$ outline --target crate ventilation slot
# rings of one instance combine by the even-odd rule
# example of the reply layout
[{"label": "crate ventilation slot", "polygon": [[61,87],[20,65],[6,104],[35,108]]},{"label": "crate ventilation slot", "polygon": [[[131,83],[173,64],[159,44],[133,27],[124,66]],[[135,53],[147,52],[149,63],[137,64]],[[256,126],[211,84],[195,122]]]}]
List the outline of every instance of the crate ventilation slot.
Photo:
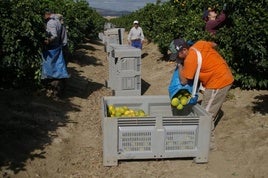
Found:
[{"label": "crate ventilation slot", "polygon": [[143,129],[136,127],[120,127],[119,130],[119,152],[125,153],[126,152],[151,152],[152,150],[152,133],[154,128],[152,127],[147,127]]},{"label": "crate ventilation slot", "polygon": [[121,126],[155,126],[156,121],[154,120],[146,120],[136,119],[130,120],[132,119],[124,120],[118,119],[118,124],[119,128]]},{"label": "crate ventilation slot", "polygon": [[176,126],[191,125],[199,125],[199,120],[197,119],[163,119],[163,126],[172,126],[172,125]]},{"label": "crate ventilation slot", "polygon": [[179,127],[172,126],[171,128],[167,127],[165,143],[165,150],[167,151],[186,150],[193,150],[197,149],[197,126],[188,126],[190,127],[178,126]]}]

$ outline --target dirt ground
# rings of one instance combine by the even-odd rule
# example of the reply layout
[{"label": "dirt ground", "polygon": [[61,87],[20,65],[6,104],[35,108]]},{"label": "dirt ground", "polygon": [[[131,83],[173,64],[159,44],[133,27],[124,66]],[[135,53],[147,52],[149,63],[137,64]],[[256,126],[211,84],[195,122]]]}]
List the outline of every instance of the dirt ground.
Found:
[{"label": "dirt ground", "polygon": [[[226,101],[223,106],[224,115],[216,127],[216,136],[217,150],[209,152],[209,162],[204,164],[195,164],[192,158],[186,159],[175,159],[120,161],[118,166],[108,167],[103,167],[102,154],[101,103],[101,97],[113,95],[111,89],[105,87],[105,82],[108,78],[108,71],[107,54],[101,41],[89,41],[82,45],[72,58],[68,65],[68,69],[72,76],[67,82],[67,87],[63,98],[57,101],[46,97],[40,92],[33,92],[25,90],[15,90],[11,91],[1,90],[0,99],[0,177],[7,178],[34,178],[38,177],[45,178],[108,178],[112,177],[121,178],[228,178],[264,178],[268,176],[268,90],[261,91],[253,90],[246,91],[235,88],[231,90]],[[168,95],[167,88],[174,69],[174,64],[164,60],[157,47],[151,43],[145,43],[142,52],[142,95]]]}]

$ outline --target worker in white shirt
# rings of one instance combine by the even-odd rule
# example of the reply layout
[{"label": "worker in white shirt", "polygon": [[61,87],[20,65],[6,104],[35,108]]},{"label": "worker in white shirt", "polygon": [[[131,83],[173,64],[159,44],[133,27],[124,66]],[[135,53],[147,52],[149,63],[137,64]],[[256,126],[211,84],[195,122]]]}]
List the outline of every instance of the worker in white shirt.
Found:
[{"label": "worker in white shirt", "polygon": [[139,25],[139,23],[136,19],[133,23],[133,26],[130,31],[128,35],[128,44],[136,48],[138,48],[142,49],[142,47],[144,40],[144,36],[142,28]]}]

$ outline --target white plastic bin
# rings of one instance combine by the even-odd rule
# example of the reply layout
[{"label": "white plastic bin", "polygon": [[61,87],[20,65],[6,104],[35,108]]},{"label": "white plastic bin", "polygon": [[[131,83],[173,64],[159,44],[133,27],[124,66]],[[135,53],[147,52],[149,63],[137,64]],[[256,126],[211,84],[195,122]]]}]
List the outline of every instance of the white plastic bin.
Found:
[{"label": "white plastic bin", "polygon": [[[203,163],[208,162],[208,158],[211,126],[211,116],[199,105],[193,105],[190,112],[186,115],[178,115],[174,116],[170,104],[170,100],[168,96],[153,96],[146,95],[142,96],[111,96],[103,97],[101,113],[102,119],[103,143],[103,166],[114,166],[118,165],[118,160],[149,159],[183,158],[188,157],[193,158],[196,163]],[[108,117],[107,111],[109,105],[113,105],[117,107],[122,106],[126,106],[132,109],[143,109],[148,116],[144,117]]]}]

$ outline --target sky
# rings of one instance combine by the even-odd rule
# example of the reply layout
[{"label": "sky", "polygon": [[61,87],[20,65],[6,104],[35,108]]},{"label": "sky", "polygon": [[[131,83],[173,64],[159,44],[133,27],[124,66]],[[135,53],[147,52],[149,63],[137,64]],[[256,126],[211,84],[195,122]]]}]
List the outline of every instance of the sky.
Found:
[{"label": "sky", "polygon": [[[87,2],[89,2],[90,7],[95,8],[99,8],[111,10],[120,11],[129,11],[133,12],[134,11],[142,8],[148,3],[154,3],[157,1],[155,0],[87,0]],[[165,2],[169,0],[161,0],[161,2]]]}]

